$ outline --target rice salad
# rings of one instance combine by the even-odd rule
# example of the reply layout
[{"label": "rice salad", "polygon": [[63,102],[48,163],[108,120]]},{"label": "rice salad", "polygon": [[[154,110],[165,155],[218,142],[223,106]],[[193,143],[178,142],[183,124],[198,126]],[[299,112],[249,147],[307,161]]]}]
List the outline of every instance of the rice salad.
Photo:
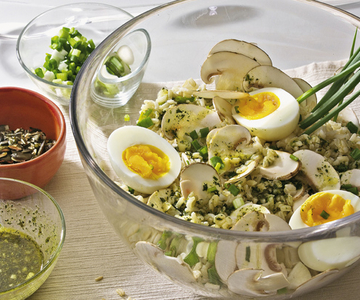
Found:
[{"label": "rice salad", "polygon": [[[150,196],[139,193],[135,190],[123,184],[122,188],[132,193],[137,199],[166,213],[181,219],[195,223],[218,228],[231,229],[245,212],[240,209],[244,204],[260,204],[268,209],[271,213],[280,217],[288,222],[293,212],[296,201],[302,202],[302,198],[298,196],[298,190],[305,189],[309,195],[314,192],[309,184],[301,178],[294,177],[288,180],[270,180],[263,177],[257,170],[253,170],[248,176],[242,178],[235,183],[231,185],[234,191],[227,189],[225,184],[224,188],[218,188],[209,199],[199,199],[192,193],[185,199],[181,194],[179,178],[162,193],[162,205],[157,205],[149,200]],[[293,153],[301,149],[309,149],[323,155],[339,173],[359,167],[359,161],[355,160],[350,154],[353,149],[360,148],[360,136],[355,133],[351,133],[344,123],[329,121],[311,135],[301,134],[302,130],[298,127],[290,136],[275,142],[264,142],[256,136],[252,137],[252,147],[257,151],[244,161],[241,157],[224,156],[222,160],[225,166],[233,167],[233,172],[223,174],[222,178],[224,182],[245,165],[255,160],[259,160],[261,165],[269,167],[278,156],[274,149]],[[170,89],[163,88],[159,91],[156,100],[145,100],[140,111],[140,116],[147,115],[151,118],[153,124],[149,129],[164,137],[161,127],[162,118],[167,110],[180,104],[174,99],[186,99],[185,102],[215,110],[211,100],[193,96],[195,91],[205,90],[207,86],[198,84],[194,79],[187,79],[182,86],[176,86]],[[206,159],[191,147],[188,149],[183,147],[179,154],[182,159],[182,170],[186,166],[193,163],[207,163]],[[168,140],[175,149],[179,150],[178,139]],[[304,117],[310,112],[302,110]],[[226,122],[221,126],[227,126]]]}]

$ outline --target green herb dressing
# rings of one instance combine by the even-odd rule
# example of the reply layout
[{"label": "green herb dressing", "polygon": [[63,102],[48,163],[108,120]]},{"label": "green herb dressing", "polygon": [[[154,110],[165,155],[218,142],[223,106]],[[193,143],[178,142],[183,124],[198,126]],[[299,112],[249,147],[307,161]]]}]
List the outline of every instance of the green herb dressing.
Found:
[{"label": "green herb dressing", "polygon": [[15,287],[33,276],[41,270],[43,264],[44,258],[43,254],[38,244],[29,236],[14,229],[2,227],[0,230],[0,292],[2,292]]}]

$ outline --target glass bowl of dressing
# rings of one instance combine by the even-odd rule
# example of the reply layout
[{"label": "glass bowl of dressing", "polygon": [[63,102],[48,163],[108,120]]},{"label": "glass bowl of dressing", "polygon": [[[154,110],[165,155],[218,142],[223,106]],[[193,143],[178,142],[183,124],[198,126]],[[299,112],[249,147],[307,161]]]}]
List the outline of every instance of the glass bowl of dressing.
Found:
[{"label": "glass bowl of dressing", "polygon": [[[6,300],[6,299],[17,300],[25,299],[34,293],[45,281],[51,273],[56,263],[64,242],[65,236],[65,219],[60,207],[51,195],[36,186],[19,180],[7,178],[0,178],[0,268],[1,272],[0,283],[0,298]],[[8,194],[8,189],[17,190],[23,190],[25,197],[10,200],[4,196]]]}]

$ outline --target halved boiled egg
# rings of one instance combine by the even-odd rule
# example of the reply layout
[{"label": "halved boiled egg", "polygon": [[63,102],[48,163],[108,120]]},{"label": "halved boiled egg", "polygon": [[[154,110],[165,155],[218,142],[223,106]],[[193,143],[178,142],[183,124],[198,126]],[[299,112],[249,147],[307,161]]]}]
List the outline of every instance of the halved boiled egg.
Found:
[{"label": "halved boiled egg", "polygon": [[360,210],[360,198],[354,194],[350,192],[342,190],[330,190],[316,193],[312,195],[299,207],[294,212],[290,219],[289,224],[292,229],[297,229],[319,225],[348,216]]},{"label": "halved boiled egg", "polygon": [[124,126],[113,131],[109,137],[107,144],[107,148],[112,166],[115,172],[126,185],[141,193],[150,194],[157,190],[167,187],[173,183],[180,173],[181,165],[181,160],[179,155],[172,145],[156,133],[149,129],[138,126]]},{"label": "halved boiled egg", "polygon": [[[339,230],[334,238],[329,238],[305,242],[298,247],[298,254],[300,259],[308,268],[318,271],[325,271],[331,269],[341,269],[350,265],[360,258],[360,237],[356,236],[350,236],[346,230]],[[360,198],[352,193],[347,191],[339,190],[330,190],[316,193],[309,197],[294,213],[289,222],[290,228],[295,229],[315,226],[340,219],[360,210]]]},{"label": "halved boiled egg", "polygon": [[245,127],[250,131],[252,135],[257,136],[267,141],[274,141],[284,138],[293,132],[298,124],[300,113],[299,105],[295,98],[291,94],[280,88],[267,87],[249,93],[249,97],[237,100],[232,110],[233,117],[237,123]]}]

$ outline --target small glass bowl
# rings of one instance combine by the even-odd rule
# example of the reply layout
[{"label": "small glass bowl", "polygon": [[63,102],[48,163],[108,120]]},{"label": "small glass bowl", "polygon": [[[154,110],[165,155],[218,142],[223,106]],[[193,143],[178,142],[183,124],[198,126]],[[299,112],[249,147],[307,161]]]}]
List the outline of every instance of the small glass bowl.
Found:
[{"label": "small glass bowl", "polygon": [[100,3],[74,3],[57,7],[44,12],[27,24],[20,34],[17,43],[16,50],[18,59],[21,65],[24,69],[29,77],[39,89],[52,99],[63,105],[69,105],[71,91],[72,85],[59,84],[48,81],[39,77],[34,73],[34,69],[40,67],[45,63],[45,54],[51,51],[49,47],[53,36],[57,35],[62,27],[75,28],[87,39],[92,39],[97,47],[110,33],[132,18],[133,16],[120,8]]},{"label": "small glass bowl", "polygon": [[[34,293],[45,281],[49,276],[54,268],[64,243],[66,229],[64,216],[61,209],[53,197],[43,190],[36,186],[26,182],[9,178],[0,178],[0,232],[7,228],[18,231],[27,235],[36,242],[43,254],[43,265],[40,271],[27,280],[7,290],[0,292],[0,298],[3,300],[20,300],[25,299]],[[3,196],[8,194],[9,190],[22,190],[27,196],[12,200]]]},{"label": "small glass bowl", "polygon": [[[148,32],[144,29],[137,29],[122,38],[103,60],[99,67],[96,75],[94,76],[91,88],[92,97],[95,102],[102,106],[112,108],[120,107],[126,104],[131,98],[138,88],[143,78],[151,51],[151,41]],[[103,70],[106,59],[123,46],[128,46],[133,56],[133,62],[131,65],[131,72],[127,75],[122,77],[110,76],[104,76]]]}]

